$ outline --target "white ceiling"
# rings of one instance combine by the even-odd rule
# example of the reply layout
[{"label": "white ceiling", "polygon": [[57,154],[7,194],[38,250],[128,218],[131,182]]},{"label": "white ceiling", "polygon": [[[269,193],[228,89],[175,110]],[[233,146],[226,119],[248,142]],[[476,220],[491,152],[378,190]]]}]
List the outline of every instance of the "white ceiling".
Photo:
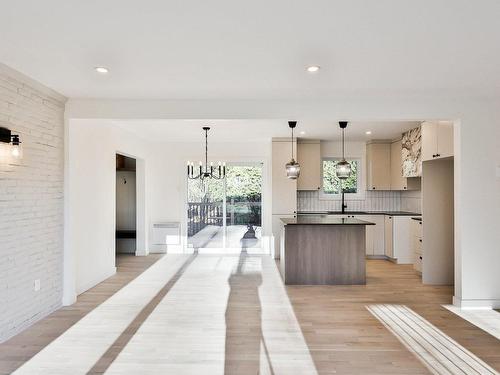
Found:
[{"label": "white ceiling", "polygon": [[[204,138],[203,126],[210,126],[209,137],[209,142],[247,142],[268,140],[273,137],[290,137],[290,130],[286,120],[119,120],[112,120],[114,125],[133,133],[145,139],[155,142],[202,142]],[[373,139],[396,139],[405,131],[418,126],[418,122],[411,122],[350,122],[346,131],[346,141],[367,141]],[[295,135],[301,138],[328,140],[339,140],[341,133],[337,122],[299,121],[295,130]],[[371,131],[372,135],[366,135],[365,131]]]},{"label": "white ceiling", "polygon": [[[337,92],[401,90],[440,90],[467,93],[499,93],[500,86],[500,0],[471,0],[312,0],[306,1],[284,0],[255,0],[251,1],[217,0],[206,1],[192,0],[104,0],[24,0],[20,1],[2,1],[0,15],[0,61],[36,79],[69,97],[193,99],[282,98],[314,98]],[[314,75],[304,72],[308,64],[320,64],[321,71]],[[92,67],[108,66],[111,72],[106,76],[97,74]]]}]

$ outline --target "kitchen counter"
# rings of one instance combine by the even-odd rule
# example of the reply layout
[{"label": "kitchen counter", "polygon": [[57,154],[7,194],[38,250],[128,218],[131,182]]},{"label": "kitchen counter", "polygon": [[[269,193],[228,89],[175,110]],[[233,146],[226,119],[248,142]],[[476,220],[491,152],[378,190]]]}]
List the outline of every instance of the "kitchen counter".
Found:
[{"label": "kitchen counter", "polygon": [[421,214],[413,212],[401,211],[346,211],[344,214],[340,211],[298,211],[297,214],[300,215],[378,215],[401,216],[421,216]]},{"label": "kitchen counter", "polygon": [[299,216],[295,218],[281,218],[281,221],[286,225],[375,225],[375,223],[365,221],[354,218],[339,218],[329,215],[306,215],[302,216]]}]

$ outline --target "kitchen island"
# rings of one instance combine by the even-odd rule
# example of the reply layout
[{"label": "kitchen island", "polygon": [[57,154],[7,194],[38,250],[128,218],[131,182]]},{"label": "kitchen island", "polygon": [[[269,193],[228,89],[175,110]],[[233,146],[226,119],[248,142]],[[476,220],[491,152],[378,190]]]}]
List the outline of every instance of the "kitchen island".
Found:
[{"label": "kitchen island", "polygon": [[375,225],[373,223],[353,218],[340,218],[324,215],[309,215],[292,218],[282,218],[283,228],[281,232],[280,261],[280,270],[285,283],[289,285],[357,285],[366,283],[366,267],[365,263],[366,243],[365,238],[367,225]]}]

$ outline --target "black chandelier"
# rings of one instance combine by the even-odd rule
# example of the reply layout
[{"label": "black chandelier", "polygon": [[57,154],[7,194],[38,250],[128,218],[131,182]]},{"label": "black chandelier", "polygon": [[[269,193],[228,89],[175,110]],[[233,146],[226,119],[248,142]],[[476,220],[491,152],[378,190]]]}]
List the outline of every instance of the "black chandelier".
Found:
[{"label": "black chandelier", "polygon": [[214,168],[213,163],[208,164],[208,130],[210,130],[210,127],[202,127],[205,132],[205,164],[204,167],[202,161],[199,162],[199,171],[197,175],[194,175],[194,164],[188,160],[187,165],[187,177],[190,179],[199,179],[203,180],[206,178],[220,179],[224,179],[226,174],[226,164],[219,161],[218,166]]}]

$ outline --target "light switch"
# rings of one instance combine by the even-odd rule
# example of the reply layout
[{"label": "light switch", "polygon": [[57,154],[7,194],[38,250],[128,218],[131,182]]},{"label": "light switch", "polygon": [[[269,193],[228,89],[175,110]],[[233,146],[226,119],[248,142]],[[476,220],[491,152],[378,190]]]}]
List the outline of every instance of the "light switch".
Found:
[{"label": "light switch", "polygon": [[41,287],[40,280],[41,279],[37,279],[35,280],[34,281],[34,291],[39,291]]}]

